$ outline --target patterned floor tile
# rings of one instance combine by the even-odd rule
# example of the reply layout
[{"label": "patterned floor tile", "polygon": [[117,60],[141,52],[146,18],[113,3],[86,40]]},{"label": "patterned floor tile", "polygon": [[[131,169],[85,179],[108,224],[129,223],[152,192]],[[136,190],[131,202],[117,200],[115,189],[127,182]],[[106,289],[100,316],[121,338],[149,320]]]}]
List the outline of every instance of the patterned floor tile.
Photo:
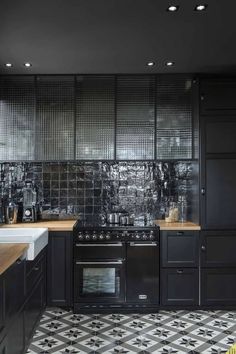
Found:
[{"label": "patterned floor tile", "polygon": [[236,311],[163,311],[153,314],[113,314],[105,315],[93,314],[89,315],[79,314],[74,314],[70,311],[55,308],[53,309],[47,309],[43,315],[37,328],[27,353],[30,354],[87,354],[135,354],[133,353],[144,354],[152,353],[161,354],[225,354],[228,348],[232,346],[236,341]]}]

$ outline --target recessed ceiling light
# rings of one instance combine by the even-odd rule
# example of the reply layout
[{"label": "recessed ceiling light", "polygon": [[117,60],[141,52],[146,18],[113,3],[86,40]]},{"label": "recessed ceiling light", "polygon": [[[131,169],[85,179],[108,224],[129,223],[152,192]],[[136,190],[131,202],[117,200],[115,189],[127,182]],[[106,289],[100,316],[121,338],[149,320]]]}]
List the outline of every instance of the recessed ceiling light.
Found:
[{"label": "recessed ceiling light", "polygon": [[179,6],[177,5],[170,5],[167,9],[167,11],[172,12],[176,12],[179,8]]},{"label": "recessed ceiling light", "polygon": [[202,11],[206,10],[206,9],[208,5],[206,4],[200,4],[195,7],[195,11]]},{"label": "recessed ceiling light", "polygon": [[170,61],[168,61],[167,63],[166,61],[166,66],[170,67],[174,65],[174,62]]},{"label": "recessed ceiling light", "polygon": [[155,65],[155,62],[151,61],[149,62],[147,62],[147,66],[151,67]]},{"label": "recessed ceiling light", "polygon": [[6,63],[5,66],[7,67],[11,67],[14,66],[10,63]]},{"label": "recessed ceiling light", "polygon": [[31,63],[27,62],[23,64],[25,65],[23,66],[27,67],[31,67],[33,65]]}]

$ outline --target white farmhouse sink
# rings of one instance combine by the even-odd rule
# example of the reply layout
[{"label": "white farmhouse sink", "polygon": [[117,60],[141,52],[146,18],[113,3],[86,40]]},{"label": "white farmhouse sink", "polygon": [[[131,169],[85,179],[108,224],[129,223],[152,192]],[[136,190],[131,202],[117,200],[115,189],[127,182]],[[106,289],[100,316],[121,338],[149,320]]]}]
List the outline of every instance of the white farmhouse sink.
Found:
[{"label": "white farmhouse sink", "polygon": [[36,257],[40,252],[48,243],[48,229],[46,228],[18,228],[14,229],[4,228],[0,228],[0,244],[3,243],[28,243],[29,245],[26,255],[26,259],[29,260],[34,260]]}]

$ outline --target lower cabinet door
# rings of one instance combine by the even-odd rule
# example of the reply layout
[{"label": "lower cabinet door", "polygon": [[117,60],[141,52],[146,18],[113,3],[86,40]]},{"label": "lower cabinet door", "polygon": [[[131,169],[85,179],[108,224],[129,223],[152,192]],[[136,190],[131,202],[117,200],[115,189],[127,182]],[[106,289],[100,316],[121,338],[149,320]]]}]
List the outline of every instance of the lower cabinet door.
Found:
[{"label": "lower cabinet door", "polygon": [[201,305],[205,305],[236,306],[236,268],[214,268],[212,269],[201,269]]},{"label": "lower cabinet door", "polygon": [[7,354],[7,338],[5,337],[0,344],[0,354]]},{"label": "lower cabinet door", "polygon": [[23,312],[22,310],[16,317],[12,323],[12,324],[7,334],[6,350],[5,354],[22,354],[22,353],[24,349],[24,317]]},{"label": "lower cabinet door", "polygon": [[29,341],[34,330],[34,328],[41,313],[45,306],[45,282],[43,278],[42,277],[35,287],[29,299],[26,304],[24,309],[25,331],[25,344],[29,343]]},{"label": "lower cabinet door", "polygon": [[181,305],[196,306],[199,302],[199,282],[198,269],[192,269],[188,268],[184,269],[183,268],[173,269],[164,269],[164,267],[161,271],[161,301],[162,305],[177,305],[175,306]]}]

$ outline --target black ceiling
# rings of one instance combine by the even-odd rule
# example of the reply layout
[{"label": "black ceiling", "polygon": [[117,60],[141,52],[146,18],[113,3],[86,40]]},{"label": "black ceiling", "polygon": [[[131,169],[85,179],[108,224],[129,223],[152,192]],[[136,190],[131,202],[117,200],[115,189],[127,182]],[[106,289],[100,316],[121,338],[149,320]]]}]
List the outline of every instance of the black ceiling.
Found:
[{"label": "black ceiling", "polygon": [[[0,5],[0,73],[131,73],[200,72],[236,72],[236,0],[204,0],[208,5],[207,11],[200,13],[192,10],[201,1],[196,0],[51,0],[1,0]],[[169,13],[165,10],[171,2],[180,5],[179,11],[175,13]],[[158,64],[150,69],[145,65],[148,60],[153,60]],[[176,62],[175,66],[170,68],[165,67],[165,62],[169,60]],[[27,60],[34,65],[28,69],[22,65]],[[15,67],[11,68],[3,67],[6,62],[12,63]]]}]

